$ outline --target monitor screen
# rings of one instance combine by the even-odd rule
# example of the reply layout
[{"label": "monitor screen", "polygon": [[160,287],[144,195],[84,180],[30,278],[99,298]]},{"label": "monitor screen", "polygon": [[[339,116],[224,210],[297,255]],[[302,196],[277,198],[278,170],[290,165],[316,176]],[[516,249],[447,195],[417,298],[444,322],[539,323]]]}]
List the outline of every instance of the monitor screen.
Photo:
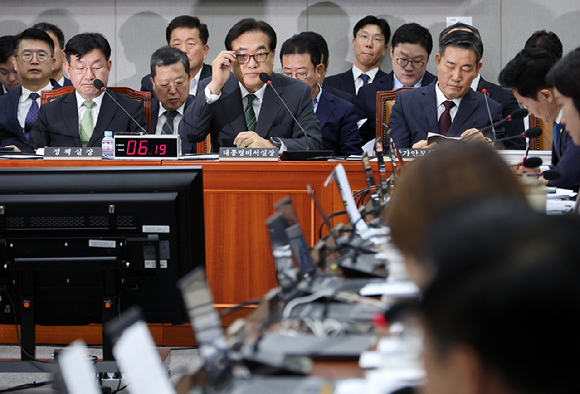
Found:
[{"label": "monitor screen", "polygon": [[109,296],[117,296],[111,306],[117,314],[133,305],[140,305],[146,322],[180,324],[188,321],[179,290],[176,286],[178,280],[198,266],[205,266],[205,248],[202,167],[87,167],[83,168],[32,168],[0,169],[0,284],[4,293],[0,323],[14,323],[14,316],[6,300],[10,298],[19,317],[23,299],[29,296],[34,304],[35,323],[43,325],[82,325],[92,323],[103,323],[102,310]]}]

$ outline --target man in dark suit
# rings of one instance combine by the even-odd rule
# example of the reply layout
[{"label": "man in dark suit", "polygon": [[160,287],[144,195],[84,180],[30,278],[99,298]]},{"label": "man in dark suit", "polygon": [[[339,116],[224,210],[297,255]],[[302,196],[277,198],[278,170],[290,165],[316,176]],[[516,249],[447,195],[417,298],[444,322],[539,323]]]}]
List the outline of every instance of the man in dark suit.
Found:
[{"label": "man in dark suit", "polygon": [[[192,105],[188,107],[180,124],[179,132],[183,139],[192,142],[202,142],[210,132],[213,151],[219,151],[219,147],[246,147],[259,148],[278,147],[280,151],[287,150],[320,149],[322,140],[317,118],[313,110],[310,90],[306,84],[278,74],[272,74],[276,42],[276,34],[270,25],[265,22],[252,19],[243,19],[231,28],[225,39],[226,50],[219,53],[212,64],[212,78],[202,83],[203,88]],[[270,88],[259,78],[262,73],[270,75],[272,84]],[[297,121],[296,123],[271,87],[276,89]]]},{"label": "man in dark suit", "polygon": [[5,95],[0,98],[0,146],[10,146],[21,149],[31,132],[33,125],[38,117],[41,91],[60,87],[55,81],[50,79],[53,68],[54,58],[54,47],[53,42],[49,35],[41,30],[32,28],[24,30],[15,39],[14,57],[10,60],[20,76],[22,82],[22,86],[12,89]]},{"label": "man in dark suit", "polygon": [[[505,89],[498,85],[484,80],[478,70],[470,86],[475,92],[484,93],[502,106],[502,118],[506,118],[520,107],[511,91]],[[473,26],[459,22],[445,28],[439,35],[439,42],[448,34],[453,31],[460,30],[469,31],[476,35],[482,41],[479,30]],[[507,137],[521,135],[524,131],[524,124],[523,119],[518,119],[504,123],[504,136]],[[513,149],[518,150],[525,149],[526,142],[524,137],[518,137],[500,143],[507,149]],[[482,46],[482,57],[483,55],[483,44]],[[483,63],[481,59],[479,63]]]},{"label": "man in dark suit", "polygon": [[354,105],[329,93],[319,85],[319,79],[323,74],[322,56],[317,41],[322,38],[319,34],[312,32],[302,32],[285,41],[280,50],[280,57],[284,75],[301,80],[310,86],[314,110],[318,119],[322,136],[322,145],[324,150],[333,150],[336,156],[358,155],[362,153],[362,141],[358,133]]},{"label": "man in dark suit", "polygon": [[[204,63],[209,50],[208,40],[209,36],[209,32],[206,24],[202,24],[197,17],[186,15],[175,17],[166,28],[166,39],[169,46],[179,49],[187,55],[190,63],[190,77],[191,75],[189,94],[196,96],[200,82],[207,78],[211,77],[212,71],[212,67]],[[151,92],[152,98],[155,98],[155,91],[151,79],[151,74],[142,78],[141,85],[141,91],[147,91]]]},{"label": "man in dark suit", "polygon": [[355,98],[361,86],[371,83],[380,78],[386,75],[379,67],[381,59],[385,55],[390,37],[390,28],[386,20],[369,15],[357,22],[353,30],[353,48],[355,56],[355,60],[353,68],[343,73],[332,76],[325,79],[323,87],[328,87],[344,91]]},{"label": "man in dark suit", "polygon": [[[105,130],[114,132],[141,131],[140,127],[135,124],[112,99],[94,86],[94,81],[99,78],[106,87],[112,64],[110,59],[111,49],[107,40],[100,33],[82,33],[68,40],[65,50],[67,61],[64,66],[67,73],[71,78],[75,91],[41,107],[38,118],[22,151],[31,152],[43,146],[72,147],[91,146],[100,147]],[[143,127],[147,126],[142,104],[123,95],[113,92],[109,92],[133,117]]]},{"label": "man in dark suit", "polygon": [[[472,140],[485,138],[475,130],[489,125],[490,121],[484,97],[470,89],[471,82],[480,65],[482,43],[480,39],[471,32],[455,31],[446,35],[440,44],[439,52],[435,57],[438,68],[438,80],[425,87],[402,91],[397,94],[390,118],[390,126],[393,137],[399,148],[424,148],[427,144],[428,132],[441,134],[452,137],[466,137]],[[489,103],[490,111],[494,121],[499,121],[501,117],[501,106],[490,98]],[[503,128],[499,127],[496,130],[498,139],[503,136]]]},{"label": "man in dark suit", "polygon": [[[515,58],[510,61],[500,73],[499,80],[503,87],[511,88],[516,99],[532,114],[547,123],[553,123],[553,129],[557,139],[552,146],[552,164],[542,170],[552,169],[561,173],[560,179],[547,181],[547,185],[576,190],[580,188],[580,147],[574,144],[561,122],[562,113],[556,99],[554,89],[545,81],[548,73],[558,62],[556,56],[552,53],[542,49],[524,49],[517,54]],[[533,169],[527,169],[522,166],[518,168],[518,173],[529,172],[539,172],[541,168]]]},{"label": "man in dark suit", "polygon": [[358,119],[367,119],[359,130],[364,141],[369,141],[376,137],[376,92],[394,90],[404,87],[416,87],[427,86],[437,78],[426,70],[428,62],[433,46],[432,36],[427,28],[415,23],[409,23],[398,28],[393,35],[390,52],[393,71],[377,79],[371,84],[361,87],[355,100]]},{"label": "man in dark suit", "polygon": [[55,80],[61,86],[73,86],[71,81],[64,76],[63,69],[64,57],[65,59],[64,49],[65,41],[64,34],[60,28],[56,25],[44,22],[34,24],[33,28],[39,29],[45,32],[50,36],[54,43],[55,51],[55,56],[54,54],[55,61],[53,73],[51,74],[51,78]]},{"label": "man in dark suit", "polygon": [[12,89],[16,88],[21,85],[21,80],[11,60],[14,55],[14,36],[4,36],[0,38],[0,96],[2,96]]},{"label": "man in dark suit", "polygon": [[[193,103],[194,97],[189,94],[189,85],[191,77],[189,71],[189,61],[186,54],[178,49],[167,46],[155,51],[151,57],[151,71],[153,87],[156,93],[156,98],[152,99],[151,131],[156,134],[178,134],[178,127],[186,108]],[[195,153],[194,144],[187,141],[182,141],[182,154]]]}]

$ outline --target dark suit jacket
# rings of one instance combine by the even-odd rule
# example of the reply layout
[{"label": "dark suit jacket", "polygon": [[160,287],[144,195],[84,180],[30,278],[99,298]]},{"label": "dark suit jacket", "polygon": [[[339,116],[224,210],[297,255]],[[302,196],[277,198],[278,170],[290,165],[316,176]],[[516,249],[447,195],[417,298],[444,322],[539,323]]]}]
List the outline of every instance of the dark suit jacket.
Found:
[{"label": "dark suit jacket", "polygon": [[[435,84],[436,80],[428,86],[402,91],[397,94],[390,118],[389,126],[398,148],[411,148],[416,142],[427,139],[428,132],[439,133],[439,128],[437,116]],[[483,95],[469,89],[463,98],[448,133],[449,137],[458,137],[466,130],[472,128],[481,128],[490,124],[489,116]],[[495,123],[501,119],[501,106],[493,100],[489,99],[490,110]],[[500,125],[496,130],[498,139],[503,136],[503,129]]]},{"label": "dark suit jacket", "polygon": [[[152,99],[156,97],[151,80],[151,73],[142,78],[141,82],[141,86],[140,91],[150,91]],[[199,83],[212,75],[212,69],[211,65],[204,64],[201,69]]]},{"label": "dark suit jacket", "polygon": [[[159,117],[160,102],[157,98],[153,98],[151,106],[152,110],[151,121],[151,133],[154,134],[156,133],[157,122]],[[195,144],[188,141],[182,140],[181,142],[182,154],[192,153],[196,153],[195,148]],[[194,101],[195,97],[189,94],[185,104],[184,112]]]},{"label": "dark suit jacket", "polygon": [[[29,139],[23,147],[23,151],[32,152],[37,148],[46,146],[61,147],[82,147],[79,132],[78,107],[75,93],[73,92],[45,105],[41,106],[38,119],[31,130]],[[100,147],[105,131],[119,132],[123,131],[140,132],[139,128],[107,94],[103,98],[96,125],[87,146]],[[142,104],[121,94],[109,90],[109,93],[128,111],[139,124],[146,128],[147,124]]]},{"label": "dark suit jacket", "polygon": [[[232,73],[222,89],[220,98],[212,104],[206,104],[205,87],[211,81],[210,77],[203,82],[203,87],[193,103],[187,110],[180,123],[179,132],[183,140],[194,142],[199,142],[204,140],[207,135],[211,132],[212,150],[217,153],[220,147],[234,147],[233,141],[240,132],[247,130],[239,82]],[[255,132],[263,138],[279,137],[284,143],[289,151],[306,149],[306,138],[303,132],[293,119],[271,88],[266,88]],[[311,90],[308,85],[300,81],[274,73],[270,76],[274,87],[299,123],[307,132],[309,149],[313,150],[322,148],[322,138],[317,118],[313,110]]]},{"label": "dark suit jacket", "polygon": [[569,134],[564,130],[564,126],[560,124],[558,128],[557,140],[552,149],[552,165],[550,165],[550,169],[559,171],[561,175],[558,180],[548,182],[548,186],[554,186],[578,191],[580,184],[580,146],[575,145]]},{"label": "dark suit jacket", "polygon": [[[19,101],[22,91],[22,86],[11,90],[5,95],[0,97],[0,146],[14,145],[21,149],[26,141],[24,132],[18,120],[18,107]],[[53,89],[62,88],[55,81],[51,79],[51,83],[53,84]]]},{"label": "dark suit jacket", "polygon": [[[357,111],[357,120],[364,119],[368,119],[361,127],[359,131],[364,142],[370,141],[372,139],[376,137],[376,93],[379,91],[389,91],[394,89],[394,74],[392,71],[371,83],[360,88],[354,103]],[[422,81],[422,86],[427,86],[437,79],[437,77],[429,72],[426,72]]]},{"label": "dark suit jacket", "polygon": [[344,91],[337,89],[334,88],[330,86],[325,86],[323,89],[334,96],[338,97],[351,103],[355,102],[354,101],[355,97]]},{"label": "dark suit jacket", "polygon": [[64,87],[69,86],[73,86],[73,85],[71,80],[65,77],[64,79],[63,86]]},{"label": "dark suit jacket", "polygon": [[0,84],[0,96],[3,96],[4,94],[4,88],[2,84]]},{"label": "dark suit jacket", "polygon": [[329,93],[323,88],[319,103],[318,103],[316,115],[317,116],[322,134],[322,145],[324,150],[333,150],[336,156],[358,155],[362,153],[362,140],[358,132],[356,115],[354,105],[344,100]]},{"label": "dark suit jacket", "polygon": [[[476,90],[481,93],[484,88],[489,92],[489,97],[500,104],[502,108],[502,119],[508,116],[520,107],[511,90],[505,89],[500,86],[487,81],[481,77]],[[505,130],[504,135],[506,137],[521,135],[524,131],[524,126],[523,119],[505,122],[504,125]],[[513,149],[520,150],[525,149],[526,143],[524,136],[502,142],[505,149]]]},{"label": "dark suit jacket", "polygon": [[[323,84],[323,88],[329,88],[334,89],[341,90],[345,92],[353,97],[353,100],[356,96],[356,92],[354,80],[354,76],[351,68],[344,73],[338,74],[325,78]],[[379,69],[377,73],[373,82],[387,75],[386,73]]]}]

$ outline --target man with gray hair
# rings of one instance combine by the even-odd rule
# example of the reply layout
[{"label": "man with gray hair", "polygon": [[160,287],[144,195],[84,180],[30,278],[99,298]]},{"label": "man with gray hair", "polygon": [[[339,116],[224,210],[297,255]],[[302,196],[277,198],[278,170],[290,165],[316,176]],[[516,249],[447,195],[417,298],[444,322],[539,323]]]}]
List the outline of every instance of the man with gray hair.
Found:
[{"label": "man with gray hair", "polygon": [[[156,96],[152,100],[152,106],[151,129],[156,134],[177,134],[179,123],[183,116],[186,107],[194,101],[194,96],[189,94],[189,89],[191,77],[190,72],[190,64],[187,55],[179,49],[165,46],[152,53],[150,65],[151,69],[151,82]],[[193,143],[182,140],[182,153],[192,153]]]}]

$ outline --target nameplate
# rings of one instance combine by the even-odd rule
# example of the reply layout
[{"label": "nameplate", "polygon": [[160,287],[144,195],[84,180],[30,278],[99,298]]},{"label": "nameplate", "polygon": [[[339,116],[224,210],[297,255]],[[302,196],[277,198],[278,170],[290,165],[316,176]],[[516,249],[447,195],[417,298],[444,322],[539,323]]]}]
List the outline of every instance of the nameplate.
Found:
[{"label": "nameplate", "polygon": [[278,152],[278,148],[236,148],[220,147],[219,154],[219,160],[222,161],[278,161],[279,157]]},{"label": "nameplate", "polygon": [[433,151],[433,149],[415,149],[412,148],[408,149],[399,149],[400,156],[404,159],[412,159],[424,156],[429,153]]},{"label": "nameplate", "polygon": [[102,147],[44,147],[44,159],[49,160],[102,160]]}]

